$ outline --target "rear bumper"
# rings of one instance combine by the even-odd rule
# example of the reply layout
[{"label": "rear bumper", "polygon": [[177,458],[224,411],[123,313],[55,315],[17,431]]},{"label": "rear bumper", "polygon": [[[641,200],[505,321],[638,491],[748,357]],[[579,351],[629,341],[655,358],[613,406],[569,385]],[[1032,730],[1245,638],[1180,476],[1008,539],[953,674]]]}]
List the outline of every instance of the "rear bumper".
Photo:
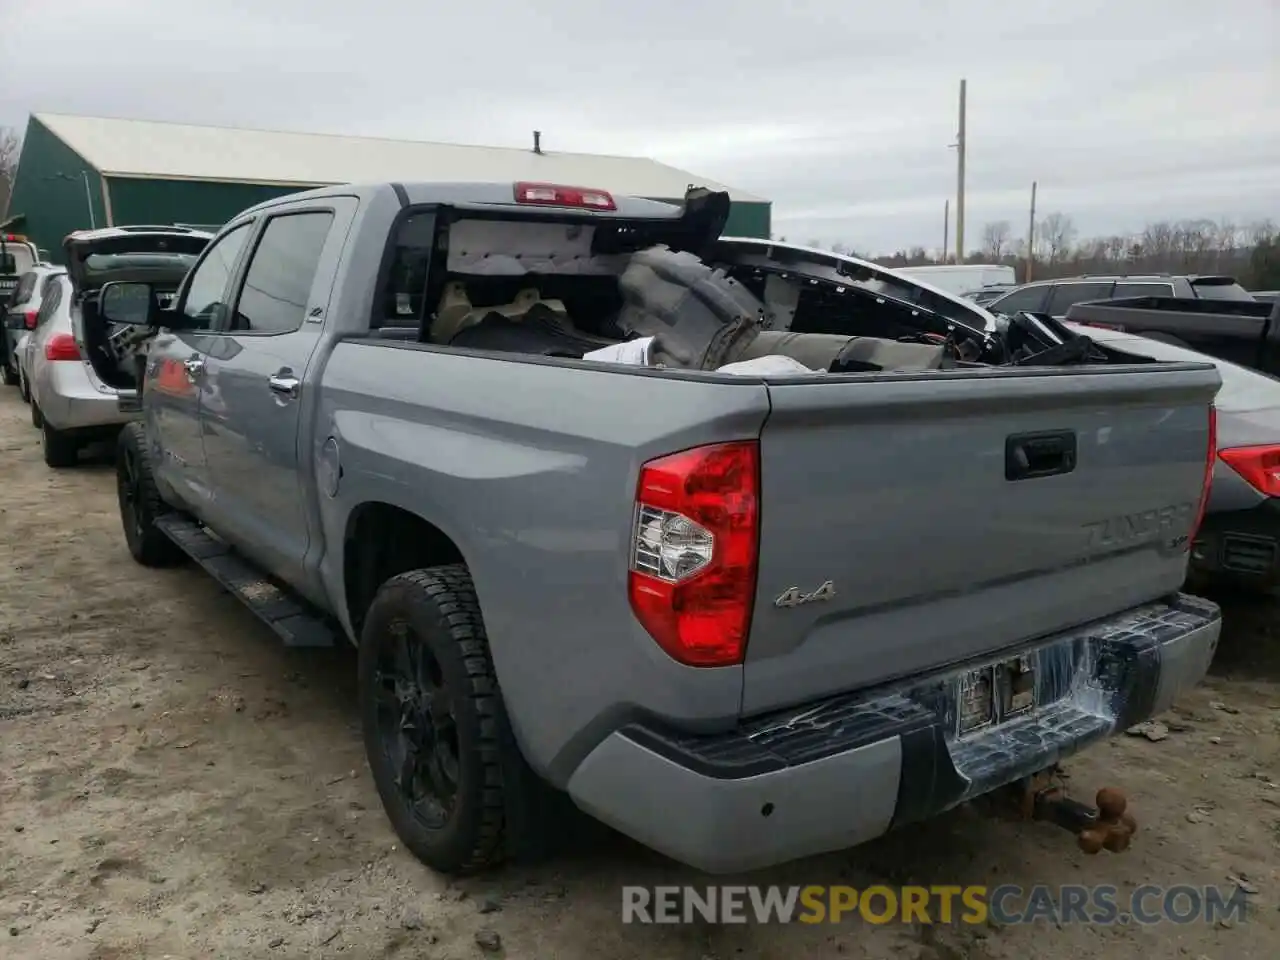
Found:
[{"label": "rear bumper", "polygon": [[1243,580],[1267,587],[1280,585],[1280,499],[1269,498],[1253,508],[1206,514],[1193,546],[1190,568],[1192,575]]},{"label": "rear bumper", "polygon": [[91,380],[83,363],[65,362],[48,362],[40,370],[41,381],[36,389],[42,417],[55,429],[67,431],[96,429],[122,425],[132,419],[131,414],[121,412],[117,400],[117,391],[105,387],[99,388]]},{"label": "rear bumper", "polygon": [[862,843],[903,824],[923,819],[1041,770],[1092,743],[1167,709],[1177,695],[1202,679],[1215,652],[1221,622],[1217,606],[1199,598],[1181,595],[1059,636],[1024,652],[1036,662],[1038,706],[1034,713],[962,739],[955,736],[957,672],[911,680],[882,690],[841,696],[748,721],[732,732],[707,736],[687,735],[647,725],[632,725],[613,732],[582,762],[567,785],[576,804],[606,823],[674,859],[715,874],[754,869]]}]

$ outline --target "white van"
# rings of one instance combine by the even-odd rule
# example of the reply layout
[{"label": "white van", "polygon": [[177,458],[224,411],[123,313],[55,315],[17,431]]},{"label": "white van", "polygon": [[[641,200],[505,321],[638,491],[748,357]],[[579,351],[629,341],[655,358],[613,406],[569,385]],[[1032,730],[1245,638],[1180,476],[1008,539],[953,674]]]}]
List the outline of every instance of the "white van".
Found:
[{"label": "white van", "polygon": [[960,295],[989,286],[1003,284],[1013,285],[1018,283],[1014,266],[983,264],[958,264],[899,267],[896,272],[917,278],[955,295]]}]

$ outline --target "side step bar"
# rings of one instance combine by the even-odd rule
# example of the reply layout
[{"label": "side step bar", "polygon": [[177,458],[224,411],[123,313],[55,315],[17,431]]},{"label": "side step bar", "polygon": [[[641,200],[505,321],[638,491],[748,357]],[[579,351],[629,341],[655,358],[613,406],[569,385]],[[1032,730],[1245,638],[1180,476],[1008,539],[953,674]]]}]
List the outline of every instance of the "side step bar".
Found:
[{"label": "side step bar", "polygon": [[305,602],[294,598],[290,593],[266,579],[247,560],[240,556],[229,546],[211,535],[195,521],[174,513],[156,519],[156,525],[178,546],[279,635],[287,647],[331,647],[336,645],[337,633],[325,620],[311,612]]}]

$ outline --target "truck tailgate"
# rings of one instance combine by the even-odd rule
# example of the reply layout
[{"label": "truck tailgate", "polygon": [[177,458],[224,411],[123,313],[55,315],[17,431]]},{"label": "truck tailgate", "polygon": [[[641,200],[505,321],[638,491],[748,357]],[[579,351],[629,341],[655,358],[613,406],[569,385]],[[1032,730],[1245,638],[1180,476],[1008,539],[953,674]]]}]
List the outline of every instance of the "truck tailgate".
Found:
[{"label": "truck tailgate", "polygon": [[758,587],[745,665],[743,713],[750,714],[854,689],[1011,648],[1178,590],[1185,576],[1188,543],[1205,479],[1212,399],[1222,381],[1208,363],[1034,370],[1003,369],[770,384],[771,410],[760,439],[762,491]]}]

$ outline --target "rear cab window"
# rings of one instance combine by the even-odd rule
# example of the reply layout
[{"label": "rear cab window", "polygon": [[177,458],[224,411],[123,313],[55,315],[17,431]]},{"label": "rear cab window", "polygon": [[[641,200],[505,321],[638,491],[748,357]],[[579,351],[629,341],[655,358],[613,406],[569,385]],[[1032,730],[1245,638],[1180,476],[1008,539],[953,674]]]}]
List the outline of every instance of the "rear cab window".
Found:
[{"label": "rear cab window", "polygon": [[29,245],[21,243],[1,243],[0,248],[0,274],[13,276],[30,271],[36,263],[36,259]]},{"label": "rear cab window", "polygon": [[29,243],[0,239],[0,310],[9,303],[19,282],[19,276],[32,270],[37,261],[34,249]]},{"label": "rear cab window", "polygon": [[1195,297],[1202,299],[1241,301],[1250,302],[1254,301],[1254,297],[1237,282],[1230,278],[1199,278],[1189,281]]}]

